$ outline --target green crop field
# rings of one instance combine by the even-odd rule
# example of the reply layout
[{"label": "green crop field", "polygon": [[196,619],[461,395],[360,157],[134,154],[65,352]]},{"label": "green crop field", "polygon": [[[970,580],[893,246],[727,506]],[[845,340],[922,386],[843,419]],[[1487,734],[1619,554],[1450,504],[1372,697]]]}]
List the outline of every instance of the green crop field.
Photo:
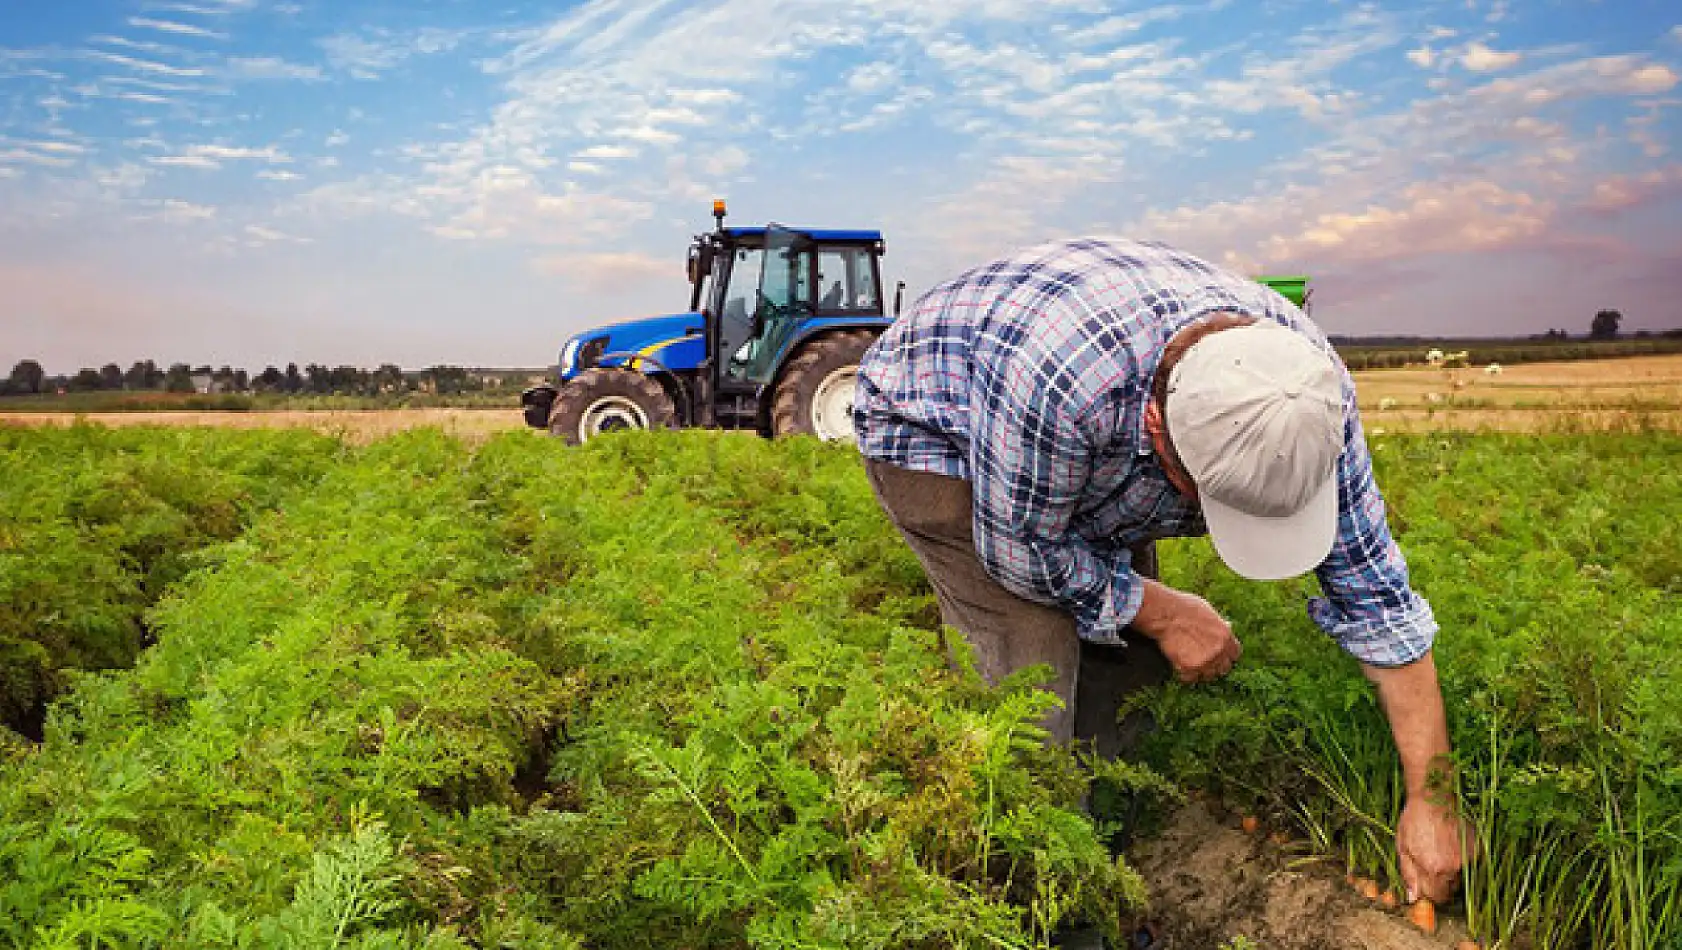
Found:
[{"label": "green crop field", "polygon": [[[1090,763],[1042,744],[1035,723],[1049,701],[1028,675],[994,689],[946,667],[932,599],[915,561],[878,511],[851,448],[695,432],[621,435],[576,449],[521,431],[470,444],[425,428],[363,443],[302,431],[0,427],[0,746],[0,947],[1035,947],[1073,915],[1113,924],[1149,899],[1144,882],[1107,846],[1118,819],[1079,807],[1094,780],[1164,804],[1191,787],[1295,823],[1330,860],[1389,884],[1397,770],[1380,713],[1358,670],[1302,614],[1311,581],[1256,586],[1228,575],[1201,540],[1164,544],[1166,580],[1204,592],[1232,619],[1247,652],[1228,682],[1149,696],[1162,726],[1135,764]],[[1459,758],[1455,789],[1482,842],[1459,913],[1491,947],[1671,948],[1682,936],[1682,436],[1655,431],[1564,435],[1413,435],[1376,438],[1378,473],[1416,577],[1444,626],[1438,650]]]}]

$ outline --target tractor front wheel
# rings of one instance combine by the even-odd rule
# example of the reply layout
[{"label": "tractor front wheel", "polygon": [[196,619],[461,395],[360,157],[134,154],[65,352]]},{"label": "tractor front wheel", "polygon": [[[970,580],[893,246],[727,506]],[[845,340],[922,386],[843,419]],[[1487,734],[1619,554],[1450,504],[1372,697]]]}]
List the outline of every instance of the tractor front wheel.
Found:
[{"label": "tractor front wheel", "polygon": [[574,446],[605,432],[620,430],[672,428],[675,421],[675,407],[670,397],[656,381],[639,372],[615,368],[592,368],[562,386],[555,398],[548,422],[549,431]]},{"label": "tractor front wheel", "polygon": [[855,440],[852,411],[859,362],[876,338],[876,334],[860,331],[847,331],[822,337],[805,346],[786,366],[774,394],[771,416],[771,429],[774,436],[797,434],[815,435],[824,440],[851,442]]}]

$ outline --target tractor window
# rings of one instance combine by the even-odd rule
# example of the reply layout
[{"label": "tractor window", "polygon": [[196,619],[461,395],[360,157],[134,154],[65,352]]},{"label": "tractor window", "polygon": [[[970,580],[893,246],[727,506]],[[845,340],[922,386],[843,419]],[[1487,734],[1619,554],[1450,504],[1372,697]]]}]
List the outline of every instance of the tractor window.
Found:
[{"label": "tractor window", "polygon": [[729,271],[728,285],[722,298],[722,318],[726,327],[726,335],[728,339],[740,341],[751,335],[751,326],[764,254],[762,249],[741,249],[736,252]]},{"label": "tractor window", "polygon": [[820,252],[818,258],[820,297],[817,309],[823,312],[846,311],[863,311],[880,312],[880,303],[870,251],[865,248],[829,248]]}]

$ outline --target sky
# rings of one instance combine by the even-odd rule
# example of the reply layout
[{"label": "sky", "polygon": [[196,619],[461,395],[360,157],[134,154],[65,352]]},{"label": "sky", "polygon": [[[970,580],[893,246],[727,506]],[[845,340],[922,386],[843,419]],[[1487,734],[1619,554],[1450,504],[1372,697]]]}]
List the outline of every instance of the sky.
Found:
[{"label": "sky", "polygon": [[1626,330],[1682,327],[1682,11],[1676,0],[1453,0],[1410,2],[1003,0],[0,0],[0,364],[36,357],[52,372],[151,358],[163,363],[543,366],[576,329],[686,308],[685,249],[722,196],[735,223],[883,229],[887,277],[917,291],[998,254],[1058,237],[1102,234],[1164,241],[1246,273],[1306,273],[1313,278],[1316,320],[1331,334],[1496,335],[1585,330],[1598,308],[1619,308]]}]

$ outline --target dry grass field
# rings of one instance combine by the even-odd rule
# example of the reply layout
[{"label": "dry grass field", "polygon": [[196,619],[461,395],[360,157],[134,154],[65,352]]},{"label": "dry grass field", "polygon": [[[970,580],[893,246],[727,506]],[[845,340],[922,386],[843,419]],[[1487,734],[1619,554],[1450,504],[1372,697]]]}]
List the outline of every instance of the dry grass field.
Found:
[{"label": "dry grass field", "polygon": [[[1682,354],[1518,365],[1491,374],[1482,366],[1449,370],[1424,367],[1364,371],[1356,374],[1367,431],[1445,431],[1450,430],[1565,431],[1640,428],[1682,429]],[[78,419],[105,425],[152,425],[257,427],[308,426],[364,442],[407,428],[433,425],[473,443],[501,431],[524,428],[517,405],[502,409],[453,409],[274,411],[198,411],[94,413],[0,412],[0,424],[68,424]]]},{"label": "dry grass field", "polygon": [[1368,371],[1357,374],[1360,401],[1367,430],[1382,427],[1395,431],[1492,429],[1514,431],[1589,430],[1629,428],[1682,429],[1682,354],[1507,366],[1493,373],[1483,366],[1455,369],[1420,367]]}]

